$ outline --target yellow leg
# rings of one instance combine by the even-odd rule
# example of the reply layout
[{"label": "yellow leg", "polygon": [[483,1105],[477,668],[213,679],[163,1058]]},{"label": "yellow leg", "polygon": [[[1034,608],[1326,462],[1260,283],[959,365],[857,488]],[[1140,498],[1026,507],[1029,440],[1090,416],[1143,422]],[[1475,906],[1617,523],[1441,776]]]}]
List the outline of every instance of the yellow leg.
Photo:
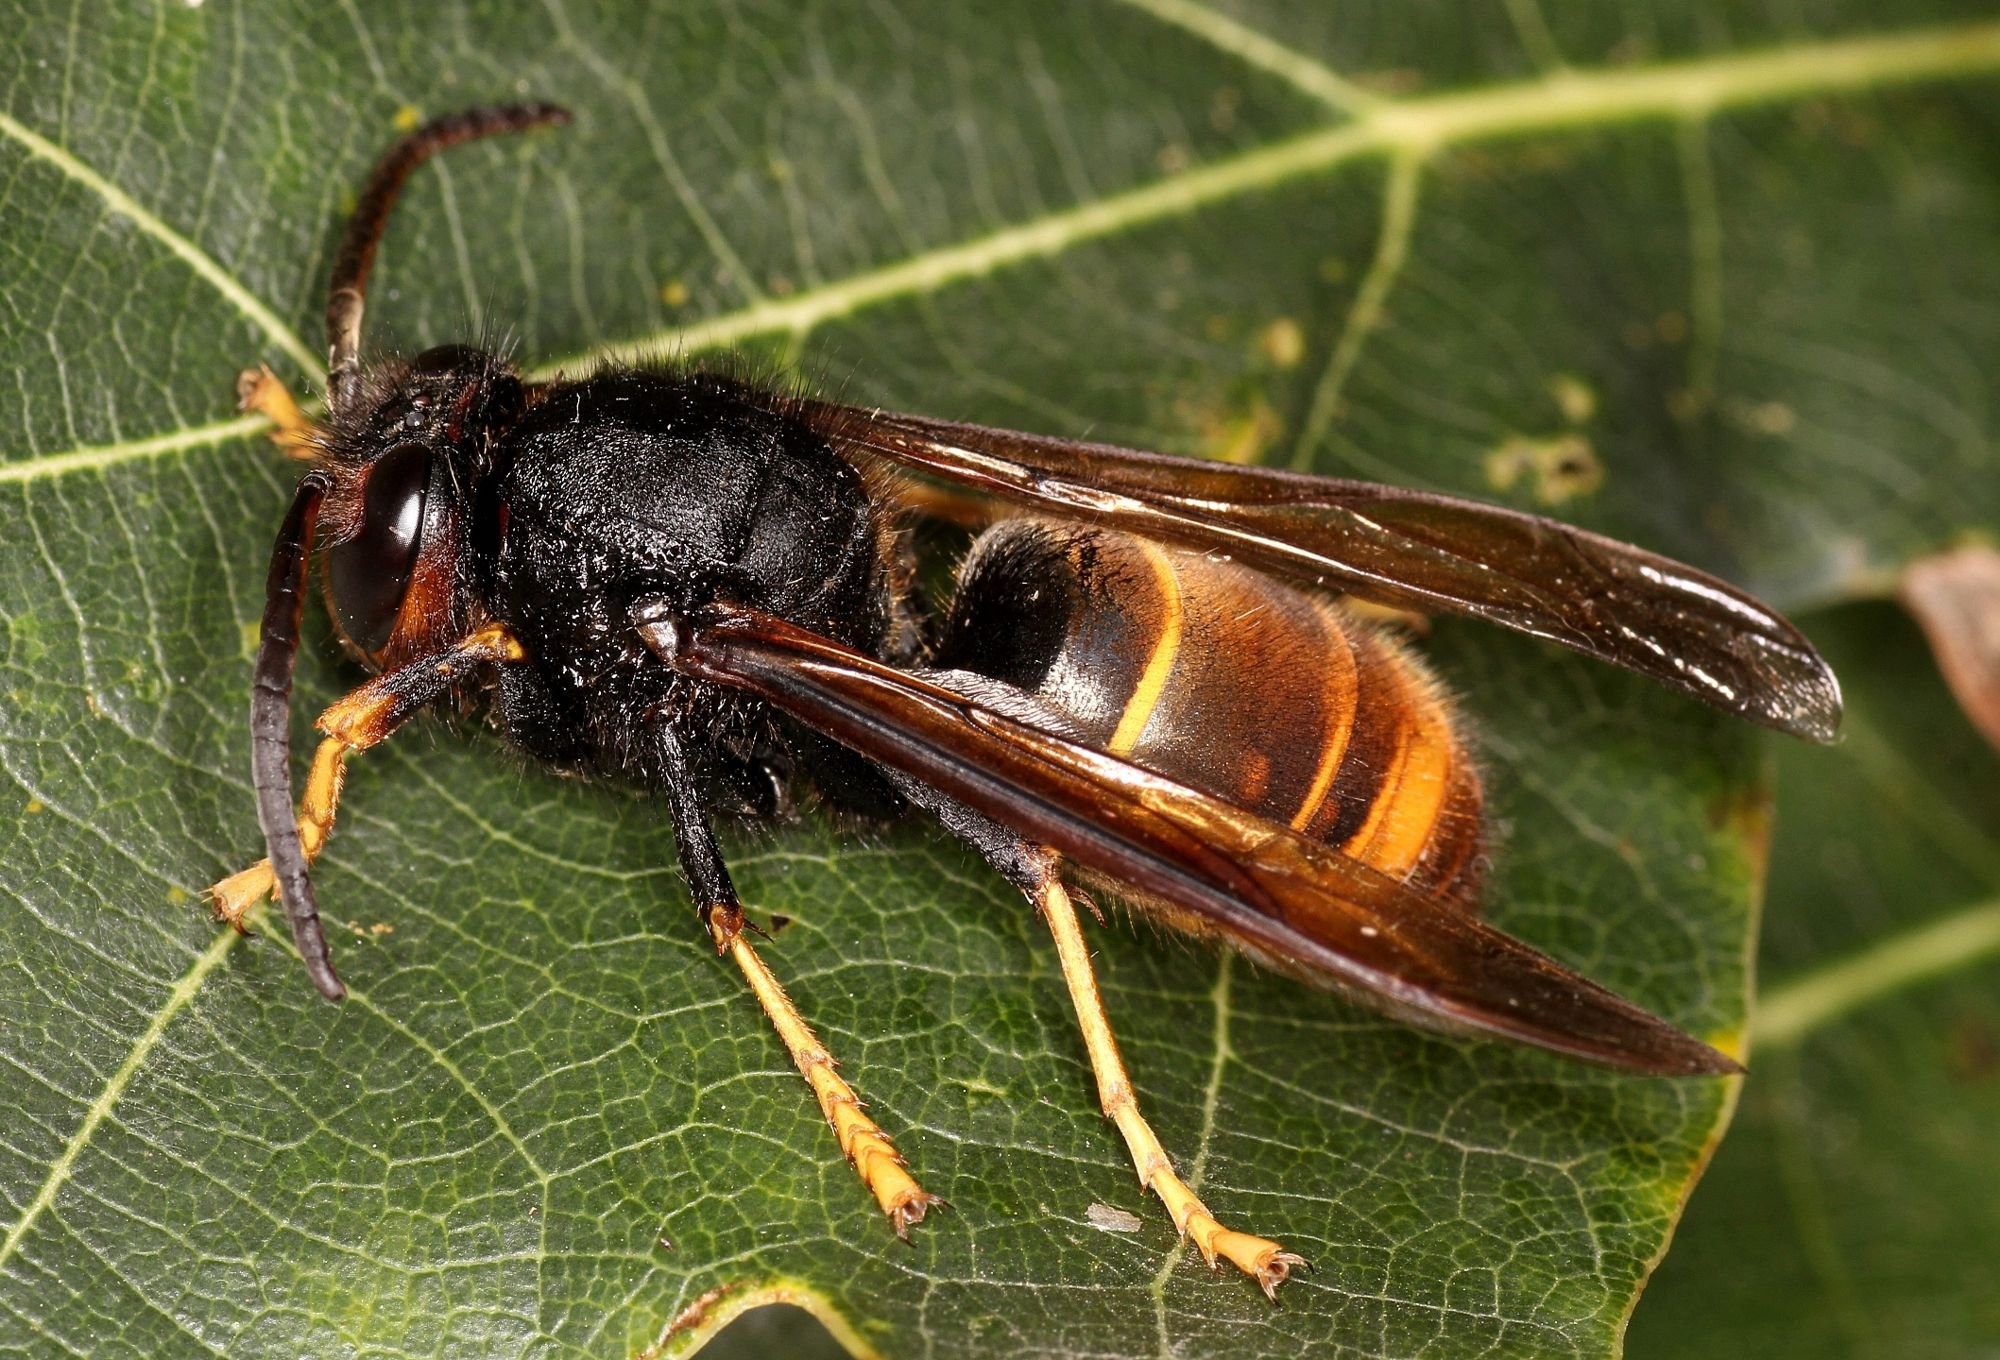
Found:
[{"label": "yellow leg", "polygon": [[921,1221],[931,1205],[944,1205],[944,1200],[924,1190],[908,1172],[904,1159],[884,1132],[864,1112],[857,1095],[838,1074],[834,1062],[773,975],[740,931],[741,911],[717,908],[711,912],[711,930],[721,951],[729,953],[740,968],[798,1068],[811,1087],[843,1153],[900,1236],[907,1240],[909,1227]]},{"label": "yellow leg", "polygon": [[[311,865],[329,837],[344,780],[345,759],[355,748],[339,738],[328,737],[318,746],[298,815],[298,829],[305,861]],[[204,892],[213,907],[215,918],[246,934],[245,916],[261,901],[275,892],[275,880],[268,857],[212,885]]]},{"label": "yellow leg", "polygon": [[1286,1281],[1292,1267],[1306,1264],[1303,1258],[1266,1239],[1223,1227],[1176,1173],[1166,1152],[1138,1108],[1135,1093],[1110,1027],[1075,910],[1063,885],[1052,876],[1041,890],[1038,905],[1051,930],[1098,1085],[1101,1107],[1123,1135],[1141,1182],[1160,1196],[1181,1236],[1192,1239],[1211,1267],[1224,1258],[1254,1278],[1267,1295],[1275,1300],[1277,1286]]},{"label": "yellow leg", "polygon": [[266,365],[239,374],[237,385],[239,409],[263,414],[274,422],[271,439],[292,458],[310,462],[320,451],[318,428],[304,414],[289,391]]},{"label": "yellow leg", "polygon": [[993,503],[979,496],[915,481],[897,488],[895,495],[898,502],[913,513],[973,531],[983,529],[993,522],[998,513]]},{"label": "yellow leg", "polygon": [[[347,756],[377,744],[472,667],[480,664],[518,662],[525,657],[519,642],[503,626],[495,624],[476,631],[450,651],[370,681],[330,706],[315,724],[325,736],[316,751],[299,809],[298,830],[305,861],[311,865],[329,838],[344,783]],[[247,934],[244,917],[258,903],[276,890],[268,858],[217,883],[205,891],[218,919]]]}]

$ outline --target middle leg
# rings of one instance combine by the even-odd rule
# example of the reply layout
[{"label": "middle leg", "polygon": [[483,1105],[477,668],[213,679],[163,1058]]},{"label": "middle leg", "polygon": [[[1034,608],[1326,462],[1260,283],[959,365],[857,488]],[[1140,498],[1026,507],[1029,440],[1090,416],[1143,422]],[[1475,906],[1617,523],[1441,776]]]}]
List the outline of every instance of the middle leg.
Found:
[{"label": "middle leg", "polygon": [[812,1089],[844,1155],[885,1214],[898,1236],[907,1240],[910,1227],[922,1220],[929,1208],[946,1202],[922,1188],[908,1170],[906,1161],[883,1130],[866,1113],[858,1096],[839,1074],[835,1062],[741,930],[740,910],[733,930],[724,926],[722,913],[710,911],[708,924],[720,952],[727,952],[740,968],[795,1064]]},{"label": "middle leg", "polygon": [[942,1199],[921,1188],[887,1134],[866,1113],[858,1096],[839,1074],[836,1063],[747,938],[743,911],[696,789],[697,782],[678,736],[668,727],[659,732],[670,769],[668,796],[683,869],[703,920],[720,953],[728,954],[741,970],[794,1063],[811,1088],[841,1150],[902,1239]]}]

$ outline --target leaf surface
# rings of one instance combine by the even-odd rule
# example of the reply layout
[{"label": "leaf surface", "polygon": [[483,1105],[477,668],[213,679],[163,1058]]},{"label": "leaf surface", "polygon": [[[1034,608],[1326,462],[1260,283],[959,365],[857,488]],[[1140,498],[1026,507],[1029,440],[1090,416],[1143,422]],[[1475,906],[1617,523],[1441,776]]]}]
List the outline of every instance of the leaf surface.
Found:
[{"label": "leaf surface", "polygon": [[[1986,382],[1996,366],[1991,153],[2000,34],[1974,7],[1830,8],[1811,31],[1706,6],[1409,16],[1401,6],[1342,7],[1339,24],[1283,6],[1049,2],[1001,7],[606,7],[172,6],[91,15],[15,3],[0,64],[0,348],[14,387],[0,407],[0,946],[0,1337],[53,1354],[633,1354],[711,1287],[804,1299],[883,1354],[1608,1354],[1727,1110],[1723,1085],[1619,1079],[1536,1054],[1427,1038],[1142,930],[1101,932],[1108,1002],[1155,1126],[1223,1219],[1282,1239],[1316,1263],[1278,1307],[1185,1258],[1101,1119],[1045,939],[1024,906],[934,831],[802,824],[731,841],[745,900],[793,919],[768,955],[926,1183],[954,1203],[905,1250],[876,1218],[749,998],[698,938],[658,806],[528,769],[475,729],[423,726],[358,762],[320,883],[353,999],[321,1004],[283,942],[215,932],[194,895],[257,853],[243,714],[265,554],[293,473],[228,405],[235,370],[260,358],[310,388],[329,250],[367,163],[412,115],[527,94],[572,104],[573,129],[457,151],[414,181],[375,275],[370,340],[407,349],[468,335],[510,340],[531,367],[730,343],[855,399],[981,421],[1497,496],[1682,556],[1792,603],[1868,589],[1905,556],[1997,519]],[[1483,733],[1497,830],[1493,918],[1700,1035],[1740,1030],[1763,819],[1758,738],[1682,699],[1523,641],[1447,621],[1426,645]],[[312,618],[297,723],[357,681]]]}]

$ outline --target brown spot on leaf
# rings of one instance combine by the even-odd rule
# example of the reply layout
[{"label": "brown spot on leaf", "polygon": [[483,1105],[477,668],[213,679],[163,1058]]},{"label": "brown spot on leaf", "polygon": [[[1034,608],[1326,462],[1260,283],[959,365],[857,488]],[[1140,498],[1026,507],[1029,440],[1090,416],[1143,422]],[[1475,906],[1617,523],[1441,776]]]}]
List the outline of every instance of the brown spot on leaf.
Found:
[{"label": "brown spot on leaf", "polygon": [[733,1284],[723,1284],[707,1290],[689,1304],[669,1322],[658,1343],[639,1353],[639,1360],[653,1360],[667,1341],[679,1334],[699,1326],[706,1318],[711,1307],[732,1292],[737,1286]]},{"label": "brown spot on leaf", "polygon": [[1772,803],[1769,784],[1761,779],[1752,784],[1733,788],[1730,792],[1711,801],[1707,810],[1711,824],[1719,834],[1735,842],[1747,860],[1753,883],[1760,885],[1764,882],[1769,857],[1772,828]]},{"label": "brown spot on leaf", "polygon": [[1989,1080],[2000,1070],[2000,1037],[1983,1018],[1970,1014],[1959,1017],[1952,1027],[1947,1057],[1948,1070],[1954,1079],[1966,1083]]},{"label": "brown spot on leaf", "polygon": [[1590,441],[1580,434],[1573,433],[1542,439],[1513,435],[1485,455],[1485,471],[1489,485],[1499,491],[1509,490],[1525,476],[1532,477],[1535,499],[1545,505],[1557,505],[1597,490],[1603,483],[1604,469]]},{"label": "brown spot on leaf", "polygon": [[1985,546],[1973,546],[1915,561],[1904,572],[1900,593],[1904,604],[1918,620],[1947,683],[1970,721],[2000,750],[2000,552]]}]

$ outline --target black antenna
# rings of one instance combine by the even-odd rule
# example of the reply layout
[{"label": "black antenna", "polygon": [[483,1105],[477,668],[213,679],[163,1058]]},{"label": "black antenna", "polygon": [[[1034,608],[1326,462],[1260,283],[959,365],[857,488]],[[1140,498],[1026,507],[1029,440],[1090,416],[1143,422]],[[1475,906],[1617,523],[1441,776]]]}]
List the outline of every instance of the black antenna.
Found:
[{"label": "black antenna", "polygon": [[[333,482],[329,474],[317,469],[302,478],[273,548],[254,674],[250,717],[253,784],[273,878],[310,977],[324,996],[338,1001],[347,993],[332,964],[295,819],[290,776],[289,708],[310,557],[319,509]],[[413,170],[439,151],[468,140],[570,120],[567,110],[549,103],[532,103],[470,110],[433,120],[402,139],[375,165],[342,238],[330,282],[326,321],[329,348],[329,409],[337,414],[351,404],[359,388],[359,344],[367,277],[399,191]]]},{"label": "black antenna", "polygon": [[416,129],[385,153],[369,177],[341,241],[331,276],[326,316],[329,357],[329,408],[336,413],[348,407],[358,389],[360,336],[367,279],[375,253],[400,190],[411,173],[435,153],[465,141],[570,121],[569,111],[557,105],[540,102],[474,109],[441,117]]},{"label": "black antenna", "polygon": [[254,671],[250,714],[253,785],[272,872],[298,948],[315,985],[328,999],[340,1000],[346,992],[332,965],[295,820],[290,777],[289,708],[311,543],[320,505],[332,481],[326,473],[314,470],[303,478],[274,545]]}]

